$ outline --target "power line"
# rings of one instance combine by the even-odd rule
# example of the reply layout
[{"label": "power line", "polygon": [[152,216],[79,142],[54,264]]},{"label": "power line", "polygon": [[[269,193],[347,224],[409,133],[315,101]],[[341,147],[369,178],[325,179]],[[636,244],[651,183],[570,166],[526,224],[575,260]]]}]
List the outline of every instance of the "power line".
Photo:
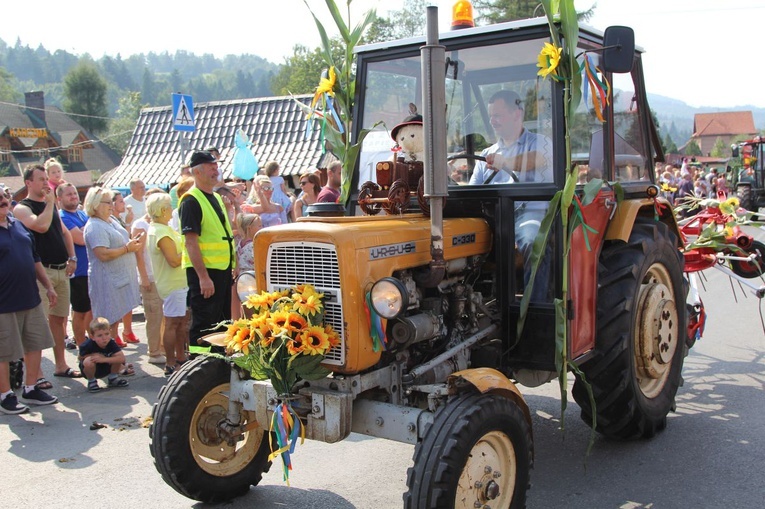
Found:
[{"label": "power line", "polygon": [[105,140],[134,132],[132,131],[123,131],[111,134],[100,139],[91,139],[67,145],[52,147],[18,150],[4,150],[0,149],[0,154],[18,154],[33,153],[43,151],[53,152],[62,151],[94,143],[105,143]]},{"label": "power line", "polygon": [[88,118],[110,120],[115,120],[114,118],[108,117],[80,114],[76,113],[66,112],[62,110],[53,110],[45,108],[38,108],[20,104],[0,101],[0,105],[12,106],[38,111],[47,112],[58,114]]}]

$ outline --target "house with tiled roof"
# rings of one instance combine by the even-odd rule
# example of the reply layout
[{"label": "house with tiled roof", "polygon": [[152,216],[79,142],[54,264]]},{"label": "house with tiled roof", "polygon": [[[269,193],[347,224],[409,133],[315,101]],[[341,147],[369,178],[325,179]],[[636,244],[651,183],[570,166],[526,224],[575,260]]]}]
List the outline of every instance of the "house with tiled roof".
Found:
[{"label": "house with tiled roof", "polygon": [[91,134],[68,115],[55,106],[50,105],[46,106],[43,92],[27,92],[24,105],[0,103],[0,175],[0,180],[16,192],[24,186],[21,176],[25,167],[30,164],[39,164],[52,157],[58,158],[64,168],[64,179],[77,185],[80,190],[87,189],[94,181],[92,174],[110,171],[118,165],[120,160],[119,155]]},{"label": "house with tiled roof", "polygon": [[134,132],[125,155],[119,166],[101,178],[101,183],[111,188],[126,188],[132,178],[140,178],[147,185],[170,186],[178,180],[183,162],[192,151],[214,146],[219,149],[223,162],[219,165],[225,179],[232,178],[235,149],[235,133],[241,128],[252,144],[251,150],[262,168],[269,159],[279,161],[282,176],[288,179],[310,169],[324,169],[335,156],[322,150],[321,125],[317,122],[307,122],[305,112],[296,101],[307,106],[311,100],[310,94],[291,97],[278,97],[243,99],[193,104],[195,131],[181,134],[173,129],[172,106],[146,108],[142,109]]},{"label": "house with tiled roof", "polygon": [[736,112],[701,113],[694,115],[694,126],[691,141],[695,140],[699,146],[704,156],[709,156],[719,137],[727,147],[731,144],[738,135],[750,138],[757,135],[752,112],[748,111],[738,111]]}]

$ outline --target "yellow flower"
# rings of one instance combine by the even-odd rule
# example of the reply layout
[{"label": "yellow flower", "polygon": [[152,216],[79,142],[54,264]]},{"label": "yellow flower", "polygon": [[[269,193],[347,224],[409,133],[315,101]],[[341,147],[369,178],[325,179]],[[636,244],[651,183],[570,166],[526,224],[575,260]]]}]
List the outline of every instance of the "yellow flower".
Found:
[{"label": "yellow flower", "polygon": [[311,109],[313,109],[318,101],[322,94],[326,93],[330,95],[330,96],[334,96],[334,88],[336,80],[336,74],[334,66],[331,66],[328,71],[328,78],[321,77],[319,84],[316,89],[314,97],[311,105]]},{"label": "yellow flower", "polygon": [[740,203],[737,197],[732,197],[721,203],[720,202],[719,208],[722,213],[728,215],[735,215],[738,208],[739,208]]},{"label": "yellow flower", "polygon": [[272,314],[270,322],[271,322],[272,328],[291,334],[299,332],[308,326],[306,319],[301,315],[295,312],[289,311],[277,311]]},{"label": "yellow flower", "polygon": [[666,192],[676,192],[677,190],[677,188],[669,186],[669,184],[665,182],[661,184],[661,191]]},{"label": "yellow flower", "polygon": [[293,297],[294,301],[292,309],[304,316],[309,317],[321,312],[323,308],[321,300],[324,294],[315,294],[305,297],[301,294],[294,294]]},{"label": "yellow flower", "polygon": [[323,327],[315,326],[311,326],[302,332],[299,337],[304,347],[305,353],[312,355],[324,355],[330,348],[329,338]]},{"label": "yellow flower", "polygon": [[326,325],[324,329],[325,333],[327,334],[331,349],[340,346],[340,338],[336,331],[334,331],[330,325]]},{"label": "yellow flower", "polygon": [[305,352],[305,345],[301,336],[299,334],[296,338],[288,340],[286,344],[287,344],[287,349],[289,354],[292,355],[300,354]]},{"label": "yellow flower", "polygon": [[549,42],[545,42],[538,56],[538,60],[537,67],[539,67],[538,75],[544,78],[548,77],[551,74],[555,75],[554,73],[558,66],[561,58],[562,48],[558,48]]}]

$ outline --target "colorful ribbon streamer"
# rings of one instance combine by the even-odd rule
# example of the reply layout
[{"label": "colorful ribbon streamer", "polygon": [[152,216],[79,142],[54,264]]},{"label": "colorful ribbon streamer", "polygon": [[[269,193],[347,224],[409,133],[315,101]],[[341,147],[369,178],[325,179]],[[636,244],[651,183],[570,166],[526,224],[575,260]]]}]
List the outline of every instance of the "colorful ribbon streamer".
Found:
[{"label": "colorful ribbon streamer", "polygon": [[[272,461],[280,454],[283,464],[283,478],[289,487],[289,471],[293,469],[290,456],[294,451],[297,441],[298,435],[300,438],[300,443],[303,444],[305,437],[305,430],[301,423],[300,419],[291,407],[288,402],[281,402],[275,407],[271,421],[269,431],[269,444],[271,452],[267,460]],[[276,440],[278,448],[275,449],[273,443],[274,435]]]},{"label": "colorful ribbon streamer", "polygon": [[584,77],[589,86],[584,86],[583,97],[586,104],[589,97],[588,88],[592,95],[592,102],[595,113],[600,122],[604,122],[603,111],[609,103],[609,96],[610,84],[603,74],[602,81],[598,76],[599,72],[602,75],[601,71],[595,66],[590,55],[585,54],[578,72],[583,72]]},{"label": "colorful ribbon streamer", "polygon": [[365,302],[365,312],[370,330],[370,335],[373,341],[373,351],[378,352],[381,350],[387,350],[387,339],[384,328],[382,324],[382,319],[375,311],[371,301],[371,292],[367,292]]}]

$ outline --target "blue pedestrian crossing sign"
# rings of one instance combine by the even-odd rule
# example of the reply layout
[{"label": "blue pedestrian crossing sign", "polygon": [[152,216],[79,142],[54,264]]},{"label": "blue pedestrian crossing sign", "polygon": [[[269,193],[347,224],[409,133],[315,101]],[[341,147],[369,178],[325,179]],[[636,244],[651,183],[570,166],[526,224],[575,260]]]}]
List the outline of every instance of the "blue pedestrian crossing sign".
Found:
[{"label": "blue pedestrian crossing sign", "polygon": [[173,129],[178,131],[193,132],[195,129],[195,119],[192,98],[190,95],[186,95],[174,93],[172,96],[172,109]]}]

